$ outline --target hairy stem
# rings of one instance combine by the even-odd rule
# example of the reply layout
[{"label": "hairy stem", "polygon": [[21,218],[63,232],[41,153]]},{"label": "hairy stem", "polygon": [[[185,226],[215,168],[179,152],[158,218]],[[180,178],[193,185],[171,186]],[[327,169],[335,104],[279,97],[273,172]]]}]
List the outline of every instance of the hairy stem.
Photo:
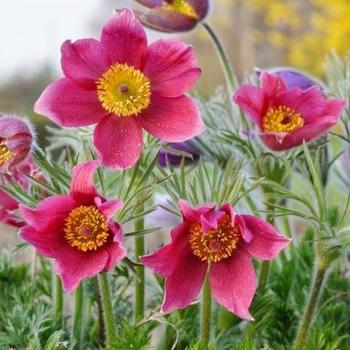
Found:
[{"label": "hairy stem", "polygon": [[74,349],[80,349],[82,344],[83,314],[84,292],[84,286],[82,281],[77,289],[76,288],[74,299],[74,305],[73,324],[72,328],[71,341],[73,345],[74,343]]},{"label": "hairy stem", "polygon": [[54,283],[53,289],[54,315],[54,323],[57,328],[62,328],[63,324],[63,290],[61,281],[59,277],[55,275],[53,278],[53,285]]},{"label": "hairy stem", "polygon": [[202,304],[201,325],[201,338],[205,345],[208,345],[210,337],[211,312],[211,290],[208,273],[207,275],[204,284],[203,289]]}]

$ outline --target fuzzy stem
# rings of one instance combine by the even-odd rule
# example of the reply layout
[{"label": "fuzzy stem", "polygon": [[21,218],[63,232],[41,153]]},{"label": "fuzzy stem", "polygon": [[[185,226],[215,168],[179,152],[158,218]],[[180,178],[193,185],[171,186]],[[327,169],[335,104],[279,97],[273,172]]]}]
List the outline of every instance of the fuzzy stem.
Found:
[{"label": "fuzzy stem", "polygon": [[107,347],[113,347],[113,343],[115,343],[116,339],[116,328],[113,309],[113,304],[112,304],[110,288],[109,281],[107,273],[103,273],[98,275],[98,282],[101,299],[102,304],[104,324],[106,335],[106,342]]},{"label": "fuzzy stem", "polygon": [[71,340],[72,344],[74,344],[74,349],[79,349],[81,348],[82,340],[83,312],[84,292],[84,286],[82,281],[76,290],[74,297],[74,304],[73,325],[72,329]]},{"label": "fuzzy stem", "polygon": [[[135,323],[143,319],[144,317],[145,293],[145,274],[143,265],[136,267],[135,294],[135,308],[134,313],[135,319]],[[140,263],[140,256],[144,255],[144,236],[135,237],[135,260]],[[144,218],[140,218],[135,221],[135,231],[140,231],[144,229]]]},{"label": "fuzzy stem", "polygon": [[205,345],[208,345],[210,337],[210,333],[211,313],[211,290],[208,273],[207,275],[204,284],[203,289],[202,304],[201,325],[201,338]]},{"label": "fuzzy stem", "polygon": [[62,328],[63,324],[63,290],[61,281],[59,277],[58,276],[54,276],[54,282],[53,280],[54,288],[53,298],[54,306],[54,323],[56,327],[61,328]]},{"label": "fuzzy stem", "polygon": [[308,302],[305,308],[305,312],[299,327],[294,345],[294,350],[302,350],[304,346],[307,334],[310,326],[317,307],[318,302],[320,297],[327,270],[326,268],[322,268],[318,267],[315,272],[312,285],[310,289],[309,298]]},{"label": "fuzzy stem", "polygon": [[202,22],[202,25],[209,35],[216,50],[222,66],[225,77],[227,88],[229,98],[231,97],[235,84],[234,74],[227,55],[223,46],[215,32],[209,24],[205,22]]}]

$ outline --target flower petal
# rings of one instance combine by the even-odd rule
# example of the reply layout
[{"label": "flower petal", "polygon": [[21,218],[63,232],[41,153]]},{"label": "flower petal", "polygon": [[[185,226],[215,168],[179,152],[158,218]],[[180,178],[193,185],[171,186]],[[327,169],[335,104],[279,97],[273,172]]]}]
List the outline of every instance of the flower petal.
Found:
[{"label": "flower petal", "polygon": [[109,64],[119,63],[121,64],[125,63],[135,67],[139,68],[144,54],[147,48],[147,39],[146,34],[142,26],[135,17],[131,10],[127,9],[123,9],[110,20],[104,27],[101,36],[101,42],[109,56]]},{"label": "flower petal", "polygon": [[338,118],[340,118],[341,115],[343,111],[346,106],[347,102],[345,100],[341,99],[329,99],[325,101],[325,107],[324,105],[323,115],[329,116],[328,115],[334,116]]},{"label": "flower petal", "polygon": [[248,310],[253,299],[256,289],[256,281],[255,272],[249,256],[244,250],[238,248],[231,257],[212,264],[210,271],[210,283],[212,290],[213,296],[217,302],[225,308],[241,318],[249,320],[252,320]]},{"label": "flower petal", "polygon": [[270,98],[282,92],[286,91],[286,87],[282,79],[282,78],[277,75],[273,75],[266,72],[263,72],[260,79],[261,79],[261,87],[263,91],[268,98]]},{"label": "flower petal", "polygon": [[185,44],[178,40],[172,39],[174,40],[159,40],[150,45],[146,52],[145,61],[142,71],[151,81],[152,92],[165,97],[177,97],[182,95],[188,91],[194,84],[199,77],[201,72],[200,68],[198,67],[197,60],[195,53],[191,46]]},{"label": "flower petal", "polygon": [[94,39],[82,39],[72,43],[70,40],[64,42],[61,48],[61,55],[62,53],[61,61],[62,69],[66,77],[67,77],[73,80],[77,83],[88,89],[96,90],[96,81],[109,67],[107,56],[100,42]]},{"label": "flower petal", "polygon": [[85,90],[67,78],[63,78],[56,81],[47,87],[36,102],[34,109],[36,113],[46,116],[51,120],[60,126],[71,127],[87,126],[98,122],[106,113],[98,100],[96,91]]},{"label": "flower petal", "polygon": [[200,222],[202,215],[206,215],[208,213],[213,211],[215,207],[215,205],[214,204],[206,205],[196,208],[192,208],[186,200],[179,199],[181,200],[178,201],[178,205],[180,209],[185,220],[196,222]]},{"label": "flower petal", "polygon": [[140,156],[143,146],[142,131],[134,117],[118,117],[114,115],[109,115],[100,122],[95,129],[94,136],[94,144],[98,152],[100,158],[103,165],[113,169],[125,169],[131,167],[136,163]]},{"label": "flower petal", "polygon": [[70,190],[70,194],[74,200],[78,203],[82,205],[90,205],[94,203],[94,198],[97,194],[93,179],[94,174],[100,165],[100,161],[92,160],[74,167],[72,173],[72,178]]},{"label": "flower petal", "polygon": [[182,96],[175,98],[167,98],[158,96],[154,94],[149,108],[142,113],[139,118],[140,123],[144,129],[152,135],[162,140],[170,142],[180,142],[185,141],[201,133],[204,129],[204,125],[200,116],[200,112],[197,106],[193,100],[186,96]]},{"label": "flower petal", "polygon": [[279,234],[274,226],[259,218],[249,215],[242,215],[241,217],[245,223],[247,229],[252,233],[253,239],[248,243],[244,243],[243,247],[249,254],[255,258],[263,260],[270,260],[275,258],[280,252],[283,249],[290,243],[290,239],[286,237]]},{"label": "flower petal", "polygon": [[119,200],[114,200],[104,201],[99,197],[95,197],[94,201],[98,209],[104,214],[107,219],[108,220],[112,218],[116,212],[122,208],[123,207],[123,203]]}]

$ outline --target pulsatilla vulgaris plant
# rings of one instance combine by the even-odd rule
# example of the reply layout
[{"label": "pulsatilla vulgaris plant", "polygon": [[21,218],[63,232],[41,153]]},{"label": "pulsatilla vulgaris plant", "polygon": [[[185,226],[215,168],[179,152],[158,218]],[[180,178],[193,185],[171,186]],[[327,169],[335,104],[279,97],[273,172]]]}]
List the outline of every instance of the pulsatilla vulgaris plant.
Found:
[{"label": "pulsatilla vulgaris plant", "polygon": [[[36,144],[33,129],[24,118],[0,114],[0,221],[18,229],[21,242],[13,252],[4,252],[0,258],[0,349],[6,349],[237,350],[241,349],[348,350],[350,345],[350,266],[348,250],[350,239],[349,120],[350,62],[333,54],[327,59],[327,81],[323,82],[291,67],[273,68],[252,73],[247,82],[239,83],[219,38],[206,20],[210,3],[198,0],[139,1],[148,8],[136,13],[128,9],[117,10],[103,27],[100,38],[64,42],[61,49],[63,77],[51,83],[38,98],[33,109],[61,127],[48,128],[50,144],[44,150]],[[160,39],[148,45],[144,25],[163,32],[187,31],[201,24],[215,46],[226,82],[210,99],[188,94],[201,74],[194,48],[176,39]],[[23,250],[31,250],[30,260],[19,264],[16,253]]]}]

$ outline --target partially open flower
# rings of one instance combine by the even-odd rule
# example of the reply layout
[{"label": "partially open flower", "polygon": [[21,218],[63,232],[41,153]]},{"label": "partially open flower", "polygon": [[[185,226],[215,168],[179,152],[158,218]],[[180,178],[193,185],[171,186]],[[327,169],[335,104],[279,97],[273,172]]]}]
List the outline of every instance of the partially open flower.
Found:
[{"label": "partially open flower", "polygon": [[0,114],[0,172],[5,173],[12,172],[14,168],[26,160],[30,154],[33,144],[33,133],[31,127],[27,121],[19,117]]},{"label": "partially open flower", "polygon": [[137,16],[144,25],[152,29],[164,32],[184,32],[192,29],[201,21],[202,21],[207,14],[209,9],[209,0],[136,0],[140,3],[152,9],[145,13],[137,13]]},{"label": "partially open flower", "polygon": [[179,166],[184,158],[185,164],[190,164],[194,163],[198,161],[200,157],[199,152],[196,148],[187,142],[183,142],[181,143],[173,143],[168,145],[160,150],[159,154],[158,159],[159,164],[163,167],[165,167],[169,164],[173,166]]},{"label": "partially open flower", "polygon": [[112,220],[113,215],[121,208],[122,204],[118,199],[108,201],[98,194],[93,184],[93,174],[99,165],[99,161],[91,161],[74,167],[72,181],[69,195],[59,195],[49,197],[41,201],[34,210],[23,205],[20,206],[21,215],[28,225],[20,229],[20,237],[34,246],[44,256],[55,259],[57,274],[61,277],[65,291],[71,292],[77,287],[82,279],[94,276],[101,272],[112,269],[116,263],[126,256],[126,251],[122,242],[122,234],[120,225]]},{"label": "partially open flower", "polygon": [[271,149],[276,151],[287,150],[314,139],[321,135],[337,123],[346,104],[346,100],[326,98],[318,86],[314,86],[303,91],[300,87],[292,88],[288,88],[284,82],[279,76],[270,74],[265,72],[261,76],[261,86],[257,87],[249,84],[242,85],[235,94],[233,99],[243,110],[256,126],[265,145]]},{"label": "partially open flower", "polygon": [[130,10],[124,9],[114,16],[103,28],[100,41],[92,39],[83,39],[75,42],[67,41],[62,45],[62,66],[65,77],[58,80],[45,89],[35,105],[36,112],[43,114],[61,126],[74,127],[97,124],[94,133],[94,144],[104,165],[111,168],[127,168],[135,164],[139,158],[143,147],[143,129],[158,138],[167,142],[183,142],[199,134],[205,128],[195,101],[184,94],[196,83],[201,71],[197,64],[196,55],[191,47],[177,40],[159,40],[148,46],[146,34],[142,26]]},{"label": "partially open flower", "polygon": [[256,278],[253,266],[251,261],[252,257],[263,260],[270,260],[276,257],[282,249],[288,245],[289,241],[286,237],[279,235],[273,226],[259,218],[248,215],[237,215],[229,203],[216,210],[214,206],[204,206],[197,208],[191,208],[186,201],[180,201],[179,205],[183,215],[183,222],[174,228],[171,233],[172,241],[152,254],[142,257],[142,262],[147,266],[165,278],[165,293],[162,311],[168,313],[187,306],[198,296],[208,270],[213,296],[219,304],[243,319],[251,319],[249,308],[256,290]]}]

